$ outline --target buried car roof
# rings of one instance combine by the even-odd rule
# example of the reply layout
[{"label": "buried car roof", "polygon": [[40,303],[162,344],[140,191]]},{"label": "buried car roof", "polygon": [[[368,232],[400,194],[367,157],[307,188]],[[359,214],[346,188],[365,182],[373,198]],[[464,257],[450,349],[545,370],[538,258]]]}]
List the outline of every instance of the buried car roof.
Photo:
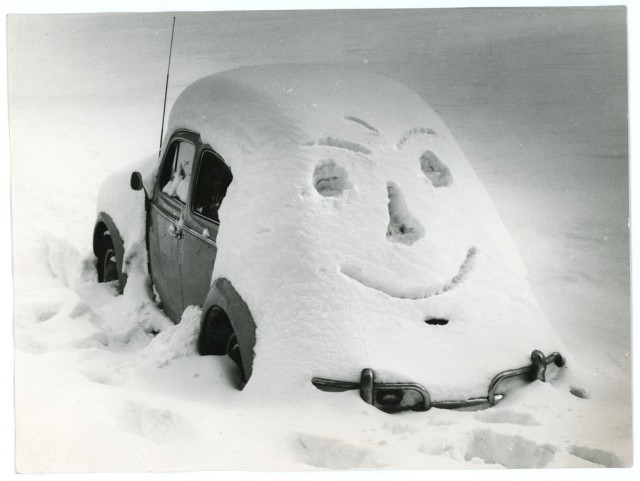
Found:
[{"label": "buried car roof", "polygon": [[420,96],[399,82],[373,73],[335,66],[312,64],[281,64],[243,67],[214,74],[200,79],[188,86],[177,99],[170,114],[169,132],[183,128],[199,132],[205,141],[210,142],[226,158],[231,159],[241,146],[243,155],[267,145],[281,147],[304,144],[329,131],[356,127],[370,133],[384,132],[390,143],[397,144],[408,129],[425,125],[447,133],[448,131],[439,118]]}]

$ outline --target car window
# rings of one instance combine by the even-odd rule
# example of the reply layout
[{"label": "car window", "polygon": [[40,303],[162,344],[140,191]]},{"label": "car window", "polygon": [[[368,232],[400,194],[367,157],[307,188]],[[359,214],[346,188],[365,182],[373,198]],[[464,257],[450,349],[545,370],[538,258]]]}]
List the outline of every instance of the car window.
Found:
[{"label": "car window", "polygon": [[197,177],[193,202],[193,211],[198,214],[212,221],[219,222],[218,210],[226,194],[227,189],[233,178],[231,172],[225,163],[218,155],[211,151],[204,151],[202,156]]},{"label": "car window", "polygon": [[171,144],[164,162],[160,182],[162,188],[162,192],[185,203],[187,202],[189,185],[194,157],[195,151],[195,147],[192,143],[182,140],[178,140]]}]

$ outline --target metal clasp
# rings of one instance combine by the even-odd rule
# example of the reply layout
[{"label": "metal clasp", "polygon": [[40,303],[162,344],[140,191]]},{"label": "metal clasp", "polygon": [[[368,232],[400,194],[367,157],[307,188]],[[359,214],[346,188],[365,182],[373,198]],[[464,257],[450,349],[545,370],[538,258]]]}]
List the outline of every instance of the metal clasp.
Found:
[{"label": "metal clasp", "polygon": [[565,360],[560,353],[554,352],[546,357],[540,350],[533,350],[530,357],[532,362],[532,365],[516,369],[504,371],[495,376],[490,383],[488,393],[488,400],[491,407],[497,402],[496,397],[496,389],[501,382],[507,379],[528,374],[529,381],[541,380],[540,381],[546,382],[546,369],[549,364],[554,363],[557,367],[561,367],[565,365]]}]

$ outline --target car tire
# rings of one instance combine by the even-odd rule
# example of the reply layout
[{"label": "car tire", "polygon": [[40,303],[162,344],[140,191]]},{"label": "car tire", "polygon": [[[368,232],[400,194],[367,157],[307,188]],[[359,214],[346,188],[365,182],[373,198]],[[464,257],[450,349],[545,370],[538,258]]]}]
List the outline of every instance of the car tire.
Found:
[{"label": "car tire", "polygon": [[118,258],[110,232],[105,229],[103,236],[102,248],[98,254],[97,259],[98,282],[105,283],[115,282],[119,293],[122,293],[124,284],[119,271],[120,260]]},{"label": "car tire", "polygon": [[197,349],[200,355],[228,355],[238,367],[240,372],[240,376],[243,382],[247,381],[240,350],[239,342],[229,318],[226,312],[218,306],[213,306],[208,311],[206,315],[202,318],[200,331],[197,343]]}]

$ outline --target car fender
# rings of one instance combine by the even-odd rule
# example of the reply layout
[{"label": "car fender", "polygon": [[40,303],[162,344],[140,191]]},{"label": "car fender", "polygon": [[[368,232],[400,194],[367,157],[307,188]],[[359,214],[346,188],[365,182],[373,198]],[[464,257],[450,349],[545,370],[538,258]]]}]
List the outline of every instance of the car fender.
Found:
[{"label": "car fender", "polygon": [[127,278],[126,272],[123,272],[123,261],[125,252],[123,239],[113,219],[107,214],[101,211],[97,216],[93,236],[93,251],[96,256],[98,256],[100,251],[104,248],[104,233],[108,230],[110,233],[117,259],[117,268],[120,279],[122,279],[120,288],[123,292]]},{"label": "car fender", "polygon": [[247,380],[251,377],[254,355],[254,348],[256,341],[256,326],[249,308],[240,295],[229,280],[225,278],[218,278],[212,284],[205,300],[202,311],[202,320],[211,307],[218,306],[226,312],[237,337],[240,349],[244,371]]}]

